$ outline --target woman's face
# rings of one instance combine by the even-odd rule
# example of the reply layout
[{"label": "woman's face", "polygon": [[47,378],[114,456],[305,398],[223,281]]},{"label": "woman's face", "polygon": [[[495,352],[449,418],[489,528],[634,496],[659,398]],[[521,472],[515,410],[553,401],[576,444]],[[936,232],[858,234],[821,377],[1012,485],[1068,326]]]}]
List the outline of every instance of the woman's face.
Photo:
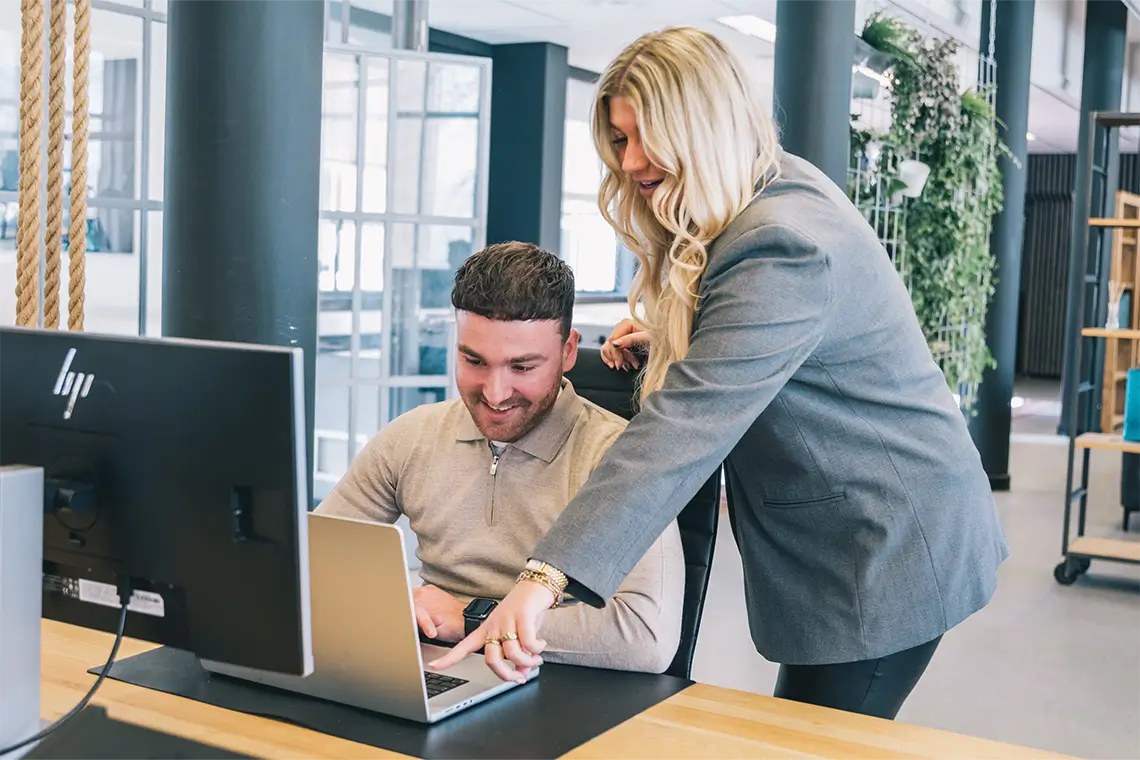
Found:
[{"label": "woman's face", "polygon": [[647,199],[651,197],[667,174],[651,162],[641,142],[636,114],[630,102],[624,97],[616,96],[609,99],[609,108],[611,136],[624,172],[638,185],[638,189],[642,196]]}]

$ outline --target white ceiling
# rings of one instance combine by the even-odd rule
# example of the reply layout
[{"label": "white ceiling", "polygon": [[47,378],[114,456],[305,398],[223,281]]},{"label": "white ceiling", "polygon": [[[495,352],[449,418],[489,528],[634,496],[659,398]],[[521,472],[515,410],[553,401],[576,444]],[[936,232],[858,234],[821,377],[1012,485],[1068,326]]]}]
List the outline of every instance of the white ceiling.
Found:
[{"label": "white ceiling", "polygon": [[[569,65],[596,72],[603,70],[617,53],[640,35],[671,25],[691,25],[720,35],[749,66],[759,92],[770,96],[772,88],[771,62],[775,51],[772,44],[736,32],[716,22],[719,17],[750,14],[775,22],[776,0],[428,0],[430,27],[493,44],[539,41],[548,41],[568,47]],[[353,4],[386,14],[391,14],[392,0],[353,0]]]},{"label": "white ceiling", "polygon": [[[600,72],[619,50],[641,34],[670,25],[687,24],[710,30],[726,41],[747,64],[762,102],[772,103],[774,45],[740,33],[715,21],[722,16],[750,14],[775,23],[777,0],[427,0],[432,27],[491,43],[548,41],[567,46],[571,65]],[[1085,0],[1036,0],[1029,129],[1038,139],[1030,143],[1030,150],[1041,152],[1075,152],[1077,144]],[[931,33],[952,35],[972,52],[977,48],[981,0],[857,0],[859,22],[878,6]],[[96,9],[93,48],[101,54],[139,57],[142,20]],[[1140,53],[1124,88],[1122,109],[1140,111]],[[18,30],[18,3],[0,0],[0,30]],[[353,4],[388,15],[392,13],[392,0],[353,0]],[[1130,20],[1129,43],[1140,51],[1140,27],[1134,15]],[[1122,150],[1140,151],[1139,135],[1131,134],[1122,143]],[[967,84],[972,83],[970,52],[964,52],[962,70]],[[1140,0],[1125,0],[1133,8]],[[19,58],[10,58],[15,67]]]},{"label": "white ceiling", "polygon": [[[773,56],[773,45],[735,32],[730,35],[722,34],[730,30],[715,21],[719,17],[750,14],[775,22],[776,0],[560,0],[428,0],[432,22],[454,24],[457,32],[492,42],[510,42],[539,39],[558,43],[568,47],[571,65],[596,71],[602,70],[621,49],[639,35],[671,25],[690,25],[721,33],[745,59]],[[505,12],[501,19],[497,15],[500,10]],[[477,13],[477,6],[487,5]]]},{"label": "white ceiling", "polygon": [[[492,44],[547,40],[568,47],[570,65],[600,72],[621,49],[639,35],[670,25],[691,25],[717,33],[747,64],[760,97],[770,104],[773,85],[774,45],[738,32],[715,21],[718,17],[751,14],[775,23],[777,0],[428,0],[430,26]],[[1030,143],[1031,152],[1076,152],[1085,0],[1037,0],[1030,105],[1029,130],[1037,139]],[[953,35],[970,51],[977,50],[981,0],[857,0],[859,22],[878,6],[929,33]],[[1126,82],[1124,107],[1140,108],[1140,71],[1135,82]],[[390,15],[392,0],[353,0],[356,5]],[[1132,17],[1129,32],[1130,44],[1140,40],[1140,28]],[[1137,151],[1140,143],[1127,135],[1121,150]],[[1069,62],[1063,66],[1062,53],[1066,52]]]}]

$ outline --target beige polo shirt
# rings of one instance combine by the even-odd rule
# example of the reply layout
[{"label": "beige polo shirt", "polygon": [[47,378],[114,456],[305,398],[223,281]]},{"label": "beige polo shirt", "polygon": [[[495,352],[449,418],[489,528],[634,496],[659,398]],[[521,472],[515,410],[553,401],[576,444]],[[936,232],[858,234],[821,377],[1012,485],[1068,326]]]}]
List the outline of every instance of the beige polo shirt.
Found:
[{"label": "beige polo shirt", "polygon": [[[422,579],[466,601],[473,597],[504,598],[536,545],[588,477],[606,449],[625,427],[625,420],[579,397],[565,379],[561,393],[547,416],[521,439],[508,445],[497,458],[460,399],[417,407],[388,424],[365,446],[336,487],[317,509],[318,513],[391,523],[404,513],[417,537]],[[545,660],[599,667],[660,672],[671,662],[679,641],[684,588],[684,561],[677,525],[672,522],[602,610],[572,602],[549,612],[541,634],[548,644]]]}]

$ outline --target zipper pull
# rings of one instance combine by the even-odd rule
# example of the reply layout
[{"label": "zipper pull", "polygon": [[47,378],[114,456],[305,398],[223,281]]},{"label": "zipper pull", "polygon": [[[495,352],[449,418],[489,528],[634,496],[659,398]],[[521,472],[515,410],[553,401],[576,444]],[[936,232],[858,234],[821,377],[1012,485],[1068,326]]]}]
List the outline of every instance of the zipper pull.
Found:
[{"label": "zipper pull", "polygon": [[493,459],[490,468],[490,475],[495,477],[500,457],[497,455],[493,457]]}]

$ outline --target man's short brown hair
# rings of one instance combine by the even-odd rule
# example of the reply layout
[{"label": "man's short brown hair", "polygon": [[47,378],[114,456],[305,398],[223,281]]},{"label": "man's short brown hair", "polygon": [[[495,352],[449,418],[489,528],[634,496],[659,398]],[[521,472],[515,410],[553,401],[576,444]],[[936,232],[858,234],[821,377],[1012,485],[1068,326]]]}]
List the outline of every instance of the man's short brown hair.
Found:
[{"label": "man's short brown hair", "polygon": [[452,294],[452,304],[456,309],[473,313],[486,318],[501,321],[521,321],[560,320],[563,341],[568,340],[571,330],[575,292],[575,284],[573,270],[557,256],[533,244],[520,242],[505,242],[490,245],[469,257],[456,272]]}]

